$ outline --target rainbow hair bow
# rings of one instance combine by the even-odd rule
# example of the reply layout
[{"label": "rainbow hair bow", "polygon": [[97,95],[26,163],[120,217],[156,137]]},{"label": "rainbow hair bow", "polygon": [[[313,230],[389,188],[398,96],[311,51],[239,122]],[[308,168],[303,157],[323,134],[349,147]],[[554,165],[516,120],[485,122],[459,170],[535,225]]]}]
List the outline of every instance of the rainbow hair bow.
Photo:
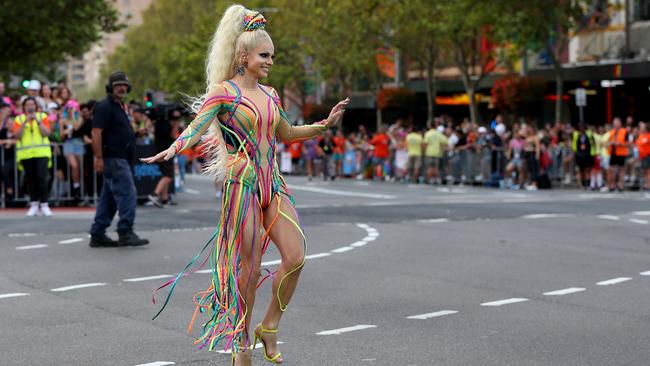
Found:
[{"label": "rainbow hair bow", "polygon": [[264,29],[266,24],[266,20],[261,13],[258,12],[251,15],[245,15],[243,22],[243,31],[253,31],[257,29]]}]

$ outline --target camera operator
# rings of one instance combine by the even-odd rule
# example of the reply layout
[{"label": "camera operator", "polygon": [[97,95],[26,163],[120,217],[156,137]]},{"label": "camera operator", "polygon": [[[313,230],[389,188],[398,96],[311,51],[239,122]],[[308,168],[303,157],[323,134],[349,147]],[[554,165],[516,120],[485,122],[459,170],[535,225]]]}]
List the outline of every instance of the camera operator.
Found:
[{"label": "camera operator", "polygon": [[[103,173],[103,184],[100,198],[93,223],[90,230],[91,238],[89,245],[93,247],[135,246],[149,244],[148,240],[139,238],[133,231],[133,227],[136,211],[137,197],[132,170],[135,154],[135,135],[130,123],[124,99],[131,87],[126,74],[118,71],[111,74],[106,85],[107,97],[95,105],[93,118],[92,139],[93,150],[95,155],[94,167],[97,173]],[[119,240],[115,241],[108,237],[105,232],[111,223],[116,211],[119,211],[119,220],[117,226]]]},{"label": "camera operator", "polygon": [[[165,111],[156,123],[155,128],[155,144],[157,153],[161,152],[167,149],[175,140],[181,119],[181,112],[177,109],[173,109],[168,113]],[[154,193],[148,196],[150,202],[157,207],[162,208],[164,204],[170,202],[169,187],[173,183],[174,163],[174,158],[167,161],[162,161],[158,163],[162,175],[156,186]]]}]

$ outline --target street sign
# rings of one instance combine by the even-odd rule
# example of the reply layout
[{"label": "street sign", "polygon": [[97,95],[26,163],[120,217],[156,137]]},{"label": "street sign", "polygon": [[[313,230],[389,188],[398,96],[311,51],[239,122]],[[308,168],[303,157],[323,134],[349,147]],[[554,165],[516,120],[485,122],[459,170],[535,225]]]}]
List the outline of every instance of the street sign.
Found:
[{"label": "street sign", "polygon": [[576,88],[575,91],[576,106],[580,107],[584,107],[587,105],[586,90],[587,89],[581,88]]}]

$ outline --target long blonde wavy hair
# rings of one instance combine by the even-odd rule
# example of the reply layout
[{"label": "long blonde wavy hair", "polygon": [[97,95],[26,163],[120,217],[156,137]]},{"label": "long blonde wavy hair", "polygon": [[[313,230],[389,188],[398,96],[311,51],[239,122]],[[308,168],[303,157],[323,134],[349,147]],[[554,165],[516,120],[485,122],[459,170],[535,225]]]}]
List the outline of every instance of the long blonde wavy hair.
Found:
[{"label": "long blonde wavy hair", "polygon": [[[257,14],[257,11],[250,10],[241,5],[237,4],[229,7],[224,13],[216,29],[209,47],[206,65],[206,89],[202,97],[191,99],[191,108],[195,113],[199,112],[208,94],[223,81],[233,78],[235,74],[235,67],[240,64],[242,51],[250,52],[264,40],[272,43],[271,36],[263,29],[257,29],[249,31],[244,31],[244,17]],[[204,173],[214,176],[218,182],[225,177],[225,168],[227,161],[227,153],[220,130],[213,125],[210,129],[212,135],[216,139],[215,143],[208,144],[206,151],[209,160],[204,169]]]}]

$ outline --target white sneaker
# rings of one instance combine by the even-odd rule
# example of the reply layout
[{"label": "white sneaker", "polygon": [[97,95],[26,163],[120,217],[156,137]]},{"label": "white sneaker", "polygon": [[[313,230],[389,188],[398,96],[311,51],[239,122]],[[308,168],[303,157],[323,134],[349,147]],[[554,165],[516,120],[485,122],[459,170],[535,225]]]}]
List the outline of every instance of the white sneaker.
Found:
[{"label": "white sneaker", "polygon": [[31,202],[30,205],[30,207],[27,213],[26,214],[27,217],[32,217],[36,216],[39,212],[39,206],[38,202]]},{"label": "white sneaker", "polygon": [[607,186],[603,186],[600,190],[600,192],[606,193],[609,192],[609,188]]},{"label": "white sneaker", "polygon": [[533,185],[530,185],[526,187],[526,190],[529,191],[537,191],[538,189],[537,187]]},{"label": "white sneaker", "polygon": [[48,217],[52,216],[52,212],[49,207],[48,203],[43,203],[45,204],[41,204],[40,209],[41,211],[44,216]]}]

